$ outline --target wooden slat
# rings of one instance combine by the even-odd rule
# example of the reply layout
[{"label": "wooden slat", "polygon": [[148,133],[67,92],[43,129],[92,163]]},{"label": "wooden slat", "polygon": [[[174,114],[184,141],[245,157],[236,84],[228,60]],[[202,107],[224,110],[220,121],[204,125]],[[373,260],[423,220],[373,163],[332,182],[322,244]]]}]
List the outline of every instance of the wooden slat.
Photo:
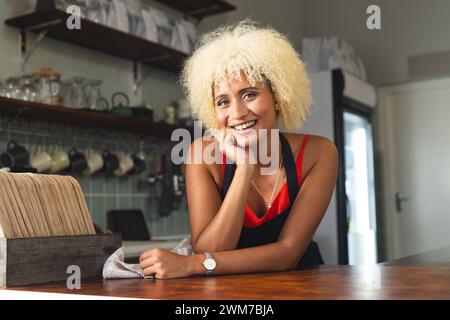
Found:
[{"label": "wooden slat", "polygon": [[12,189],[11,185],[9,181],[9,174],[0,172],[0,182],[2,190],[0,191],[3,201],[3,202],[9,213],[10,220],[12,224],[11,227],[14,228],[15,237],[29,237],[30,235],[26,226],[23,218],[18,204],[13,193],[12,194]]},{"label": "wooden slat", "polygon": [[26,173],[23,174],[24,179],[28,180],[29,184],[29,196],[33,206],[39,226],[43,233],[42,236],[52,236],[52,233],[51,233],[48,219],[43,210],[44,210],[40,199],[38,187],[34,182],[31,176],[33,175]]},{"label": "wooden slat", "polygon": [[41,228],[41,224],[38,222],[37,215],[35,211],[31,201],[32,195],[28,187],[28,180],[25,179],[22,174],[18,173],[16,174],[11,174],[11,178],[12,177],[17,187],[18,191],[18,195],[24,206],[25,211],[24,212],[24,216],[26,215],[29,219],[29,223],[31,224],[32,236],[44,236],[44,232]]},{"label": "wooden slat", "polygon": [[92,218],[89,212],[85,198],[80,185],[79,184],[73,177],[68,176],[67,179],[68,182],[71,183],[73,188],[71,193],[73,194],[74,193],[78,201],[79,209],[80,209],[82,214],[81,214],[83,218],[89,234],[95,234],[95,229],[93,223]]},{"label": "wooden slat", "polygon": [[72,221],[71,216],[68,212],[67,208],[67,204],[63,202],[63,200],[61,197],[61,192],[60,188],[56,184],[55,180],[54,175],[41,175],[41,178],[44,178],[54,199],[54,203],[55,207],[61,218],[63,224],[68,233],[65,235],[77,235],[74,224],[74,221]]},{"label": "wooden slat", "polygon": [[37,201],[41,204],[42,210],[43,215],[44,215],[48,225],[51,236],[62,235],[62,229],[58,220],[57,216],[53,212],[53,206],[50,206],[49,199],[46,195],[47,192],[43,181],[39,177],[39,175],[32,174],[28,175],[33,182],[36,188]]}]

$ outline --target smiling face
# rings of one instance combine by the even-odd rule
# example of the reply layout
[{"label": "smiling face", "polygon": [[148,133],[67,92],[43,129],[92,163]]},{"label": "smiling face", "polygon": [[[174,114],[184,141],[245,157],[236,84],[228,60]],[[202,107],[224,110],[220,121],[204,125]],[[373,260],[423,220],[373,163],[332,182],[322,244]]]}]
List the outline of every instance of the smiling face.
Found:
[{"label": "smiling face", "polygon": [[254,87],[249,83],[244,75],[239,79],[225,79],[214,84],[214,100],[217,124],[221,130],[225,129],[233,135],[241,146],[252,144],[256,142],[257,136],[259,129],[273,129],[277,128],[277,113],[275,109],[275,101],[272,93],[268,86],[258,82]]}]

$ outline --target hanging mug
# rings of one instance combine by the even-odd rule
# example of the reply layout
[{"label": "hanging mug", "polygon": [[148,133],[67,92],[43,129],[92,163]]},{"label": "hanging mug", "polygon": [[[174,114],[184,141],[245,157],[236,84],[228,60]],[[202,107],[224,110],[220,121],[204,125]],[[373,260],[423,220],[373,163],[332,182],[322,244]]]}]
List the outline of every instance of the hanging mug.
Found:
[{"label": "hanging mug", "polygon": [[85,152],[85,156],[87,164],[87,168],[83,171],[83,174],[87,175],[91,175],[102,169],[104,162],[103,163],[103,158],[99,153],[95,152],[92,148],[88,148]]},{"label": "hanging mug", "polygon": [[87,167],[87,162],[85,157],[83,153],[79,152],[74,146],[69,152],[70,166],[70,172],[74,174],[80,173],[86,169]]},{"label": "hanging mug", "polygon": [[52,160],[52,163],[50,172],[52,173],[56,173],[61,171],[69,167],[70,165],[70,160],[68,154],[63,150],[62,150],[60,146],[55,145],[51,145],[50,148],[50,152]]},{"label": "hanging mug", "polygon": [[15,141],[9,141],[7,145],[7,150],[1,155],[0,159],[3,166],[8,167],[23,167],[28,165],[29,159],[29,155],[27,150],[25,147],[21,146]]},{"label": "hanging mug", "polygon": [[115,170],[119,168],[119,160],[117,156],[109,151],[110,150],[104,150],[102,155],[103,159],[103,166],[101,170],[101,173],[108,175],[112,174]]},{"label": "hanging mug", "polygon": [[136,175],[140,174],[146,170],[146,165],[145,161],[135,154],[134,153],[131,157],[133,161],[133,167],[128,173],[128,175],[133,176],[131,175]]},{"label": "hanging mug", "polygon": [[117,176],[123,176],[129,172],[133,167],[134,163],[133,164],[133,160],[129,155],[122,151],[118,151],[116,154],[118,158],[119,162],[119,167],[113,173]]},{"label": "hanging mug", "polygon": [[41,150],[41,146],[39,145],[33,145],[31,149],[30,162],[30,166],[36,169],[37,172],[40,173],[45,172],[51,169],[52,163],[52,159],[50,155],[46,152]]}]

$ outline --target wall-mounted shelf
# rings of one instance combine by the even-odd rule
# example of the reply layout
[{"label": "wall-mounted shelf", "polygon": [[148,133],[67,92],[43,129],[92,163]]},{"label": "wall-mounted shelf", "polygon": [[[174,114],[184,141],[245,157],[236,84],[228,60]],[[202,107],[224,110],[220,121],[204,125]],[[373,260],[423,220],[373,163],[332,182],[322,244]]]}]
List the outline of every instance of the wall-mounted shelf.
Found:
[{"label": "wall-mounted shelf", "polygon": [[188,15],[197,19],[201,19],[208,16],[234,10],[236,9],[236,7],[224,1],[216,0],[182,0],[184,1],[176,0],[155,0],[158,2],[167,6],[171,7]]},{"label": "wall-mounted shelf", "polygon": [[134,61],[139,62],[173,72],[179,72],[183,61],[188,55],[173,49],[121,31],[91,21],[86,19],[81,19],[81,30],[69,30],[66,26],[66,21],[69,16],[66,12],[55,9],[48,10],[40,10],[27,14],[5,20],[6,25],[18,28],[25,31],[29,30],[36,33],[46,30],[48,36],[69,43],[106,53],[119,57]]},{"label": "wall-mounted shelf", "polygon": [[[51,121],[72,124],[79,126],[91,126],[99,128],[104,128],[118,130],[138,134],[144,134],[166,138],[170,138],[172,131],[183,127],[139,118],[125,118],[110,113],[76,109],[40,103],[0,97],[0,115],[4,114],[13,116],[18,114],[22,117],[30,118],[38,120]],[[191,131],[191,128],[185,128]]]}]

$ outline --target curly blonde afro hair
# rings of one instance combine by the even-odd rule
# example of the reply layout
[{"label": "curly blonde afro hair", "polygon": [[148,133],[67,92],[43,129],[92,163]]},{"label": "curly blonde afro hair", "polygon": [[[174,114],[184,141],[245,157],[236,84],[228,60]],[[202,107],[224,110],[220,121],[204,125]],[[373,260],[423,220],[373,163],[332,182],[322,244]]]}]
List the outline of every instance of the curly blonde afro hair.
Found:
[{"label": "curly blonde afro hair", "polygon": [[221,27],[203,36],[197,48],[191,57],[186,60],[181,75],[180,82],[191,105],[194,118],[200,119],[207,128],[217,129],[213,87],[216,82],[231,77],[239,79],[243,73],[253,87],[258,82],[269,86],[280,109],[278,113],[278,124],[289,130],[300,128],[308,113],[311,100],[310,83],[303,63],[299,55],[285,36],[273,29],[260,27],[250,20],[245,20],[236,24]]}]

